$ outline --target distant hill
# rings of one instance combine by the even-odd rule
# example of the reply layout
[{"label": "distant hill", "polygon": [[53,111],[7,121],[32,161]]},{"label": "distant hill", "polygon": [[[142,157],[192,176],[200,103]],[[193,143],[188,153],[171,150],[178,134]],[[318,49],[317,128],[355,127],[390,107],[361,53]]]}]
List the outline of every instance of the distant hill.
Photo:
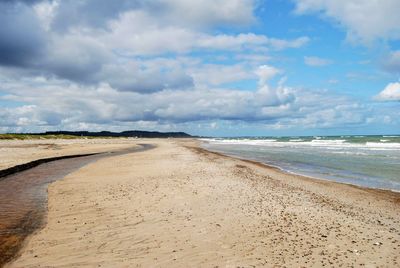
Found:
[{"label": "distant hill", "polygon": [[36,133],[33,135],[66,135],[90,137],[127,137],[150,138],[188,138],[192,136],[184,132],[168,132],[146,131],[133,130],[129,131],[117,132],[103,131],[99,132],[81,131],[50,131],[43,133]]}]

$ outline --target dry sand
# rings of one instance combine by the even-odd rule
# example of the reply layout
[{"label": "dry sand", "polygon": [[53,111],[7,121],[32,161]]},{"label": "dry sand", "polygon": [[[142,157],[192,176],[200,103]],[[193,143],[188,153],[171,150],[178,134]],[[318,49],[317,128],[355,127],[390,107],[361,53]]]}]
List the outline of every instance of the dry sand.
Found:
[{"label": "dry sand", "polygon": [[47,225],[28,239],[19,257],[9,267],[225,267],[349,267],[354,266],[377,267],[400,267],[400,195],[386,191],[371,190],[335,183],[310,179],[282,173],[276,169],[211,153],[198,148],[194,141],[164,140],[152,140],[158,147],[148,151],[107,158],[88,165],[60,180],[50,185]]}]

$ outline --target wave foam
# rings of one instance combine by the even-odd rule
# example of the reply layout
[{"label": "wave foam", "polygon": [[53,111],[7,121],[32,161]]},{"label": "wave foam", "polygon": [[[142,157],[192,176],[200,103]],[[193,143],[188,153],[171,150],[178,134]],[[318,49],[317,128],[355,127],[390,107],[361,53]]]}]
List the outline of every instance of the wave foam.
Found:
[{"label": "wave foam", "polygon": [[310,141],[305,141],[301,139],[294,139],[287,141],[279,141],[275,139],[201,139],[214,144],[221,144],[244,145],[254,146],[277,147],[292,147],[305,148],[309,147],[318,148],[329,150],[349,149],[353,148],[357,149],[376,150],[400,150],[400,143],[387,142],[385,139],[380,142],[352,143],[350,143],[343,139],[339,140],[332,140],[314,139]]}]

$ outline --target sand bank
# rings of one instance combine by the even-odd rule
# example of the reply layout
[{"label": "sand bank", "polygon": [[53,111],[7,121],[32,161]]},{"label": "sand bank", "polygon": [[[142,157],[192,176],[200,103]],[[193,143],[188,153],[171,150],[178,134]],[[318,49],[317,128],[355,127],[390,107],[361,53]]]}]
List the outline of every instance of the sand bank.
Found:
[{"label": "sand bank", "polygon": [[121,138],[121,139],[113,138],[115,139],[83,139],[64,140],[60,139],[32,140],[0,140],[0,170],[33,161],[39,159],[69,155],[82,154],[86,154],[118,150],[128,148],[136,143],[136,139]]},{"label": "sand bank", "polygon": [[0,170],[0,267],[14,257],[21,247],[25,238],[43,226],[45,216],[47,215],[47,188],[49,184],[63,178],[68,174],[88,164],[103,158],[130,153],[142,151],[153,147],[139,144],[131,144],[129,148],[125,149],[115,150],[112,152],[101,153],[87,156],[73,157],[61,158],[59,156],[55,162],[53,158],[46,158],[45,160],[53,159],[53,161],[46,162],[42,159],[37,160],[7,170]]},{"label": "sand bank", "polygon": [[398,267],[400,255],[400,194],[384,191],[372,190],[285,174],[276,169],[211,153],[196,147],[196,143],[192,141],[166,140],[151,140],[158,147],[149,151],[107,158],[88,165],[49,186],[49,200],[46,226],[28,239],[19,257],[9,267],[74,267],[78,266],[95,267],[247,267],[256,266],[279,267],[343,267],[364,265],[368,267]]}]

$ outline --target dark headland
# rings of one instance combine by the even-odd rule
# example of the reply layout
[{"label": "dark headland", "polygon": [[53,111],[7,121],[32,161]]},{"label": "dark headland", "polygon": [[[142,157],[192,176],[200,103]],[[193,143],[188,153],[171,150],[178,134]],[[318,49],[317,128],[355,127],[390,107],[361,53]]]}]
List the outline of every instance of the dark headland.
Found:
[{"label": "dark headland", "polygon": [[[24,135],[35,136],[41,136],[45,137],[59,136],[69,137],[73,136],[82,137],[125,137],[148,138],[187,138],[194,137],[184,132],[166,132],[150,131],[132,130],[127,131],[118,132],[104,131],[95,132],[89,131],[49,131],[41,133],[21,133],[15,134],[18,136]],[[11,135],[14,135],[14,134],[3,134],[8,137]]]}]

